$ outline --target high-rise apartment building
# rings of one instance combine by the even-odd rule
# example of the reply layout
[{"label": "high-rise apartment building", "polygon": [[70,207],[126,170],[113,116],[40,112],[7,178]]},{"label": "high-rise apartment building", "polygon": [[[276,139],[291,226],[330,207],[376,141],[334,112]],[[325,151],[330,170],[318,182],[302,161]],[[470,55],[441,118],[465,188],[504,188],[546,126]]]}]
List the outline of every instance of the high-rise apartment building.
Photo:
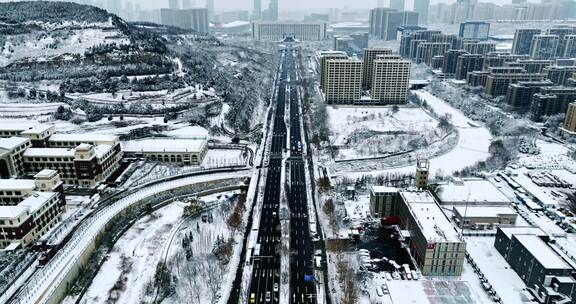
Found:
[{"label": "high-rise apartment building", "polygon": [[414,0],[414,8],[413,10],[419,14],[420,23],[423,24],[428,24],[428,15],[430,3],[430,0]]},{"label": "high-rise apartment building", "polygon": [[533,95],[540,92],[540,89],[545,86],[550,86],[554,84],[548,80],[544,80],[545,81],[525,82],[523,81],[512,84],[508,87],[505,99],[505,103],[512,107],[515,111],[523,113],[530,111],[530,106]]},{"label": "high-rise apartment building", "polygon": [[468,21],[460,24],[459,37],[466,39],[470,39],[487,40],[489,35],[490,27],[490,23],[486,22],[473,21]]},{"label": "high-rise apartment building", "polygon": [[216,0],[206,0],[206,8],[208,12],[208,20],[210,20],[214,18],[215,12],[215,5],[214,1]]},{"label": "high-rise apartment building", "polygon": [[564,35],[564,40],[562,54],[560,57],[565,58],[576,58],[576,35],[566,35],[565,37]]},{"label": "high-rise apartment building", "polygon": [[522,55],[526,55],[530,54],[530,50],[532,42],[534,36],[542,34],[540,29],[519,29],[515,32],[512,49],[512,54]]},{"label": "high-rise apartment building", "polygon": [[555,55],[555,57],[562,57],[566,46],[566,36],[572,35],[576,35],[576,28],[572,27],[559,27],[557,28],[552,28],[547,30],[547,35],[553,35],[558,36],[558,44],[557,51]]},{"label": "high-rise apartment building", "polygon": [[429,65],[431,64],[432,60],[435,56],[443,56],[445,52],[451,48],[451,43],[433,42],[422,42],[424,43],[419,43],[417,48],[416,55],[416,63],[425,63]]},{"label": "high-rise apartment building", "polygon": [[535,35],[532,40],[530,51],[530,57],[533,59],[539,59],[543,60],[552,59],[556,58],[557,51],[559,46],[560,38],[556,35]]},{"label": "high-rise apartment building", "polygon": [[397,35],[398,27],[402,26],[403,18],[401,13],[395,10],[390,9],[386,8],[377,8],[370,10],[369,22],[370,28],[370,35],[374,38],[384,40],[397,40]]},{"label": "high-rise apartment building", "polygon": [[161,23],[164,25],[179,27],[185,29],[194,30],[201,34],[207,34],[209,31],[208,10],[205,8],[196,8],[198,9],[183,10],[165,9],[161,9]]},{"label": "high-rise apartment building", "polygon": [[375,102],[389,104],[405,104],[408,98],[410,73],[411,62],[407,60],[402,60],[400,56],[396,55],[379,55],[373,62],[373,73],[371,89],[371,99]]},{"label": "high-rise apartment building", "polygon": [[320,86],[323,92],[325,93],[324,88],[325,90],[326,85],[325,80],[326,82],[326,70],[325,72],[326,61],[332,59],[346,59],[349,57],[348,56],[345,52],[341,51],[322,51],[318,54],[318,58],[320,70],[319,72],[320,76]]},{"label": "high-rise apartment building", "polygon": [[450,77],[455,75],[457,66],[458,60],[459,57],[465,54],[467,54],[467,52],[463,50],[456,50],[452,49],[445,52],[443,56],[444,56],[442,69],[442,73],[446,76]]},{"label": "high-rise apartment building", "polygon": [[533,95],[531,106],[532,119],[536,121],[541,121],[543,116],[551,116],[560,113],[564,113],[568,110],[568,105],[576,100],[576,88],[572,87],[556,86],[551,87],[542,87],[539,93]]},{"label": "high-rise apartment building", "polygon": [[576,102],[573,102],[569,104],[566,114],[565,121],[563,127],[566,130],[570,132],[576,132]]},{"label": "high-rise apartment building", "polygon": [[262,16],[261,17],[262,11],[262,0],[253,0],[253,5],[252,20],[260,20]]},{"label": "high-rise apartment building", "polygon": [[363,63],[363,68],[364,66],[362,81],[362,85],[364,88],[368,88],[372,85],[373,68],[373,64],[378,55],[392,55],[392,50],[388,48],[364,48]]},{"label": "high-rise apartment building", "polygon": [[324,92],[326,104],[351,104],[360,99],[362,90],[362,61],[356,58],[348,58],[344,59],[332,59],[326,60],[324,69],[325,77],[325,82]]},{"label": "high-rise apartment building", "polygon": [[456,64],[455,79],[460,80],[466,80],[468,73],[475,71],[481,71],[483,66],[484,60],[484,56],[480,54],[464,54],[459,56]]}]

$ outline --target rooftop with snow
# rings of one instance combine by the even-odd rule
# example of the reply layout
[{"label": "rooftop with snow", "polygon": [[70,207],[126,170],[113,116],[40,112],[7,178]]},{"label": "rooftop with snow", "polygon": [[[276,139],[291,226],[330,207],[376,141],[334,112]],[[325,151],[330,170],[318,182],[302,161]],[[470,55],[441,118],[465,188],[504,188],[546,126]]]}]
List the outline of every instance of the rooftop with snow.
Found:
[{"label": "rooftop with snow", "polygon": [[127,152],[156,152],[179,153],[187,152],[190,153],[198,153],[205,149],[207,145],[207,138],[203,137],[199,137],[197,138],[184,139],[168,138],[156,138],[128,141],[123,143],[123,150]]}]

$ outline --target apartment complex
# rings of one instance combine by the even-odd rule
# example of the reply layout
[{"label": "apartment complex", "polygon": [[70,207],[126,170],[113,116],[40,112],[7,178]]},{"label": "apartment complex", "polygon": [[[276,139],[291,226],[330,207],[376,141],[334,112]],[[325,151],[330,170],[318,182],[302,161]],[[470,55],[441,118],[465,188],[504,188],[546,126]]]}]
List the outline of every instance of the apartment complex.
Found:
[{"label": "apartment complex", "polygon": [[201,34],[205,34],[209,33],[209,14],[208,9],[204,8],[184,9],[172,9],[160,9],[160,19],[162,24],[169,26],[179,27],[184,29],[193,30]]},{"label": "apartment complex", "polygon": [[254,40],[263,41],[280,41],[287,38],[291,38],[306,41],[318,41],[327,39],[326,27],[326,23],[290,23],[268,22],[254,22],[252,25],[252,34]]},{"label": "apartment complex", "polygon": [[570,103],[576,100],[576,87],[550,86],[552,87],[542,87],[539,93],[532,95],[531,108],[532,119],[536,121],[541,121],[542,117],[566,112]]},{"label": "apartment complex", "polygon": [[66,203],[63,192],[63,186],[57,172],[52,170],[43,170],[34,177],[34,180],[28,180],[0,179],[0,250],[11,245],[15,247],[26,247],[32,244],[41,237],[59,222],[65,210]]},{"label": "apartment complex", "polygon": [[395,9],[387,8],[376,8],[370,10],[369,20],[370,28],[370,35],[374,38],[384,40],[396,40],[399,27],[409,25],[418,25],[418,18],[419,16],[417,12],[403,11],[399,11]]},{"label": "apartment complex", "polygon": [[374,64],[374,60],[376,60],[377,56],[384,55],[392,55],[392,50],[389,48],[368,48],[364,49],[363,56],[363,67],[364,67],[362,79],[362,84],[363,88],[370,88],[372,81]]},{"label": "apartment complex", "polygon": [[569,104],[566,114],[565,121],[563,127],[563,129],[569,132],[576,132],[576,102],[573,102]]},{"label": "apartment complex", "polygon": [[409,89],[410,69],[411,65],[410,61],[403,60],[397,55],[378,55],[373,64],[373,73],[371,89],[371,99],[375,101],[382,102],[389,104],[403,104],[407,102]]},{"label": "apartment complex", "polygon": [[344,59],[329,59],[325,61],[323,70],[324,76],[324,84],[323,89],[325,100],[328,104],[350,104],[360,100],[362,91],[362,84],[363,62],[356,58],[346,58]]},{"label": "apartment complex", "polygon": [[505,98],[505,102],[519,112],[529,112],[532,98],[533,94],[539,93],[542,87],[555,85],[551,81],[547,80],[542,81],[526,82],[522,81],[509,85]]},{"label": "apartment complex", "polygon": [[530,54],[531,45],[534,36],[539,35],[543,32],[539,29],[518,29],[515,33],[512,48],[512,54],[521,55],[526,55]]},{"label": "apartment complex", "polygon": [[467,21],[469,22],[464,22],[460,24],[459,33],[459,37],[466,39],[473,39],[484,40],[488,39],[490,28],[490,23],[486,22],[476,21]]}]

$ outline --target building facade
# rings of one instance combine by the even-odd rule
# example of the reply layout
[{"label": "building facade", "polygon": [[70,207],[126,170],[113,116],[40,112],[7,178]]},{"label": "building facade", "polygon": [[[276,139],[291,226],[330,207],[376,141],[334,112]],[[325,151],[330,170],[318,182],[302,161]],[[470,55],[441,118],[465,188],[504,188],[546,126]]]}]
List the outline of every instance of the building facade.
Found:
[{"label": "building facade", "polygon": [[569,104],[566,114],[565,121],[563,126],[564,130],[571,132],[576,132],[576,102],[573,102]]},{"label": "building facade", "polygon": [[372,81],[374,64],[374,60],[376,60],[377,56],[384,55],[392,55],[392,50],[388,48],[365,48],[363,55],[363,69],[362,84],[363,88],[370,88]]},{"label": "building facade", "polygon": [[123,145],[123,150],[126,156],[130,158],[145,158],[154,161],[159,161],[187,165],[201,165],[208,151],[208,140],[204,136],[199,138],[177,139],[158,138],[138,140],[127,142]]},{"label": "building facade", "polygon": [[27,149],[32,146],[30,139],[25,137],[12,137],[8,138],[0,138],[0,177],[3,178],[16,177],[25,173],[23,155],[26,150]]},{"label": "building facade", "polygon": [[460,24],[459,37],[466,39],[470,39],[487,40],[489,36],[490,27],[490,23],[486,22],[473,21],[467,21],[469,22],[464,22]]},{"label": "building facade", "polygon": [[512,54],[521,55],[526,55],[530,54],[531,45],[534,36],[539,35],[543,32],[539,29],[519,29],[515,32],[512,49]]},{"label": "building facade", "polygon": [[254,40],[263,41],[279,41],[289,37],[300,40],[307,41],[318,41],[327,39],[326,28],[326,23],[288,23],[266,22],[254,22],[252,25],[252,34]]},{"label": "building facade", "polygon": [[325,101],[329,104],[350,104],[361,99],[362,86],[363,62],[355,58],[348,58],[346,59],[331,59],[326,61],[324,70],[325,76],[325,82],[324,93]]},{"label": "building facade", "polygon": [[557,53],[560,41],[558,35],[535,35],[532,40],[530,48],[530,57],[533,59],[548,60],[557,58]]},{"label": "building facade", "polygon": [[407,102],[408,98],[409,89],[410,69],[411,65],[410,61],[402,60],[398,55],[380,55],[374,60],[373,67],[373,72],[371,90],[371,99],[379,103],[392,104],[403,104]]}]

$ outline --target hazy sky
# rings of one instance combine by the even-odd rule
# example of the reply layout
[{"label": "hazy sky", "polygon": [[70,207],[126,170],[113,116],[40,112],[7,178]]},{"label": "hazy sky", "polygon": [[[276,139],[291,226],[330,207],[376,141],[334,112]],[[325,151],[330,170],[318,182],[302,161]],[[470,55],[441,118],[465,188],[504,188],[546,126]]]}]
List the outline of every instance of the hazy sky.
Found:
[{"label": "hazy sky", "polygon": [[[310,8],[317,9],[334,7],[345,8],[343,7],[370,8],[376,6],[377,0],[297,0],[279,0],[280,10],[300,10]],[[224,11],[242,9],[251,10],[252,6],[253,0],[214,0],[216,11]],[[130,1],[134,3],[141,3],[143,8],[159,8],[168,6],[168,0],[121,0],[124,1]],[[480,0],[480,2],[491,2],[501,4],[511,3],[511,0]],[[431,4],[442,2],[447,3],[452,3],[457,0],[431,0]],[[205,0],[192,0],[198,6],[204,6]],[[269,0],[262,0],[262,7],[266,8]],[[407,6],[412,7],[413,0],[406,0]],[[9,2],[14,0],[0,0],[0,2]],[[389,0],[384,0],[386,6]],[[106,0],[100,0],[105,2]]]}]

